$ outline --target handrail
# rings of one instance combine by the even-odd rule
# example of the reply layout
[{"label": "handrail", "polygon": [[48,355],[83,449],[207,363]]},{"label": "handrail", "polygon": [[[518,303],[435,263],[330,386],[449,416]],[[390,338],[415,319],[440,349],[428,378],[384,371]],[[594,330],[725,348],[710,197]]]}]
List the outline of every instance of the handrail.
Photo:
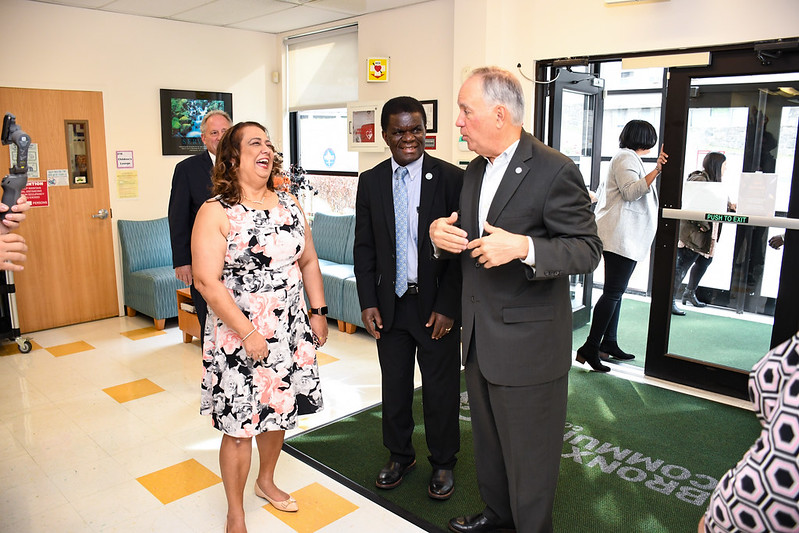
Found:
[{"label": "handrail", "polygon": [[774,217],[750,215],[734,213],[710,213],[701,211],[687,210],[668,208],[662,208],[662,214],[663,218],[683,220],[697,220],[728,223],[742,225],[769,227],[779,227],[789,229],[799,229],[799,219],[783,217]]}]

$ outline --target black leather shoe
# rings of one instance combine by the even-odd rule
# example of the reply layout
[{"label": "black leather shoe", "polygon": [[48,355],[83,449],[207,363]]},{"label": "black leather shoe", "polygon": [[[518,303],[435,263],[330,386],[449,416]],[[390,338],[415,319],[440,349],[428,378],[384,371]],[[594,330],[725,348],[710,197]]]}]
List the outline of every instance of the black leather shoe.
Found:
[{"label": "black leather shoe", "polygon": [[486,518],[484,514],[480,513],[475,515],[458,517],[451,519],[448,524],[450,530],[459,533],[483,533],[505,531],[516,531],[512,529],[507,529],[491,522]]},{"label": "black leather shoe", "polygon": [[454,490],[454,481],[453,470],[449,469],[435,469],[430,480],[428,490],[428,494],[431,498],[441,500],[449,499]]},{"label": "black leather shoe", "polygon": [[377,488],[386,489],[391,489],[399,485],[403,481],[403,476],[414,468],[416,464],[415,459],[411,463],[403,465],[403,464],[393,461],[389,461],[380,472],[375,483]]},{"label": "black leather shoe", "polygon": [[684,316],[687,314],[683,310],[677,307],[676,302],[673,301],[672,304],[671,314],[673,315],[680,316]]}]

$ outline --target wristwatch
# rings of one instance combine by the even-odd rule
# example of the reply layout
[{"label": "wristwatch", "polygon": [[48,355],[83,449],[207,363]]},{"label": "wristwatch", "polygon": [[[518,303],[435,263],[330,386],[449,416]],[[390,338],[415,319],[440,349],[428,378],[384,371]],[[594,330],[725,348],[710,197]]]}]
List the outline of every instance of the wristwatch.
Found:
[{"label": "wristwatch", "polygon": [[327,306],[323,306],[319,308],[309,308],[309,315],[314,315],[314,314],[318,315],[325,316],[328,314],[328,308]]}]

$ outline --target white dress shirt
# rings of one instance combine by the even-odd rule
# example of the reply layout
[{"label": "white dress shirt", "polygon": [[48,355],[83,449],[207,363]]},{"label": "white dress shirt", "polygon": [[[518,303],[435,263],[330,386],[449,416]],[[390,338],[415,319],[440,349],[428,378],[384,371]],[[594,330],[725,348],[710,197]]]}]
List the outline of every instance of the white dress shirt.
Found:
[{"label": "white dress shirt", "polygon": [[[515,153],[519,143],[519,139],[513,143],[501,154],[494,159],[493,163],[486,157],[486,166],[481,187],[478,211],[478,219],[480,235],[482,236],[484,231],[484,226],[491,204],[505,174],[508,168],[511,159]],[[528,256],[522,261],[531,266],[535,266],[535,257],[533,241],[531,237],[527,236],[528,244]]]}]

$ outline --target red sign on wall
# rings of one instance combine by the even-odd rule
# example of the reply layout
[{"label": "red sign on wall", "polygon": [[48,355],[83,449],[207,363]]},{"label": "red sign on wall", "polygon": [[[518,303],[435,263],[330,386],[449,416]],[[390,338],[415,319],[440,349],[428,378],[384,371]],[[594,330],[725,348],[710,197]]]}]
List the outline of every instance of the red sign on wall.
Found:
[{"label": "red sign on wall", "polygon": [[27,184],[22,190],[22,194],[24,194],[33,207],[49,207],[49,192],[48,185],[46,180],[29,180]]}]

